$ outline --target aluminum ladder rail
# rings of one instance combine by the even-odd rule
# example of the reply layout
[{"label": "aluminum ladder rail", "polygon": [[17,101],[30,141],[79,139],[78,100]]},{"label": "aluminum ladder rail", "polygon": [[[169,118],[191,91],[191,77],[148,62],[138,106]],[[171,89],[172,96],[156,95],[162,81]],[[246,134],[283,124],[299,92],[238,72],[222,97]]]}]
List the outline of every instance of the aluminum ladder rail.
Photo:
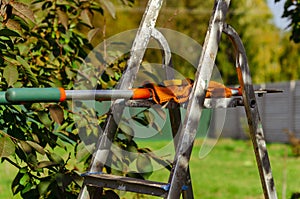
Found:
[{"label": "aluminum ladder rail", "polygon": [[[99,176],[95,175],[87,175],[85,181],[85,185],[79,197],[81,199],[85,199],[92,198],[91,192],[96,193],[95,189],[88,190],[92,186],[118,188],[118,182],[125,186],[126,190],[159,196],[170,199],[179,199],[184,185],[189,182],[189,162],[197,130],[198,123],[200,119],[202,111],[205,107],[205,99],[206,89],[210,80],[220,41],[223,31],[232,40],[236,53],[236,67],[238,78],[243,94],[242,100],[247,115],[250,132],[250,136],[252,141],[265,199],[277,199],[277,196],[262,127],[253,87],[246,55],[243,45],[238,35],[232,27],[228,26],[225,22],[225,17],[229,7],[230,0],[216,0],[212,15],[210,21],[198,67],[196,77],[189,101],[185,118],[182,126],[178,126],[173,129],[173,135],[178,129],[180,138],[175,141],[176,147],[176,152],[173,164],[173,168],[168,183],[163,183],[137,180],[103,174]],[[132,55],[128,63],[128,68],[136,66],[133,74],[125,73],[121,82],[121,88],[126,89],[131,88],[134,78],[142,59],[149,40],[151,36],[151,32],[155,30],[155,24],[162,1],[156,0],[150,0],[132,48]],[[109,152],[109,140],[112,140],[113,132],[117,129],[117,125],[110,115],[104,131],[98,142],[98,148],[94,155],[91,166],[90,172],[98,172],[102,170],[106,158]],[[117,99],[113,104],[111,111],[112,114],[122,114],[123,107]],[[171,120],[172,124],[180,119],[178,109],[176,105],[169,112],[175,111]],[[191,187],[183,196],[185,198],[194,198]],[[138,51],[134,50],[141,49]]]},{"label": "aluminum ladder rail", "polygon": [[[154,38],[158,42],[162,49],[163,59],[163,67],[172,65],[171,60],[171,53],[167,41],[162,34],[154,27],[163,2],[163,0],[150,0],[145,11],[144,15],[132,46],[130,57],[127,64],[127,68],[120,81],[120,89],[131,89],[135,78],[138,71],[148,45],[150,38]],[[85,175],[84,185],[79,195],[78,199],[90,199],[98,197],[101,191],[98,187],[120,188],[120,184],[129,191],[137,192],[160,196],[165,196],[169,185],[168,183],[153,182],[151,181],[128,178],[117,176],[103,174],[101,175]],[[112,116],[115,114],[122,115],[125,105],[134,106],[147,106],[147,103],[142,103],[130,102],[122,100],[115,100],[111,107],[109,117],[107,118],[105,128],[97,143],[96,151],[94,152],[89,171],[88,173],[97,173],[101,172],[110,152],[111,143],[117,129],[118,125]],[[181,118],[179,106],[171,101],[169,107],[170,117],[170,121],[172,125],[172,133],[174,137],[176,137],[180,124]],[[186,178],[187,189],[184,192],[183,198],[193,199],[191,182],[189,172]],[[166,67],[166,79],[170,79],[174,78],[173,70],[169,70],[169,67]],[[93,187],[94,184],[97,187]]]},{"label": "aluminum ladder rail", "polygon": [[194,142],[198,125],[204,105],[206,89],[210,80],[222,33],[223,31],[230,38],[234,46],[236,53],[236,67],[239,83],[242,89],[243,103],[246,113],[250,130],[250,135],[252,142],[264,194],[266,199],[277,199],[277,195],[265,141],[263,130],[253,86],[245,50],[240,38],[234,29],[225,23],[225,17],[229,7],[230,0],[216,0],[214,10],[209,25],[205,40],[203,50],[200,59],[197,73],[188,106],[187,111],[181,132],[183,136],[178,144],[177,150],[175,158],[174,174],[171,181],[171,187],[168,195],[168,199],[175,199],[179,198],[180,192],[178,188],[183,186],[184,174],[186,173],[192,150],[192,146]]},{"label": "aluminum ladder rail", "polygon": [[250,137],[252,142],[258,168],[260,176],[262,186],[264,193],[265,199],[277,199],[277,195],[268,154],[262,124],[259,113],[258,107],[254,90],[251,77],[245,49],[241,40],[237,32],[229,25],[225,23],[223,30],[224,33],[229,37],[233,44],[235,50],[236,56],[236,69],[239,82],[242,89],[243,102],[248,122],[250,133]]}]

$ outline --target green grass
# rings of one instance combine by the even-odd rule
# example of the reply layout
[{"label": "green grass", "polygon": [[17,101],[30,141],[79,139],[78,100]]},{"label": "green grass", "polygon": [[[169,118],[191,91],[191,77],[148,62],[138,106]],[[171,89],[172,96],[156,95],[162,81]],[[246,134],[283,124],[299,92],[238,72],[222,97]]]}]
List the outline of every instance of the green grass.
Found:
[{"label": "green grass", "polygon": [[[217,198],[234,199],[262,199],[264,198],[254,154],[252,149],[252,145],[250,141],[241,141],[226,139],[220,139],[209,154],[203,158],[199,158],[199,152],[203,144],[203,140],[197,138],[193,151],[190,163],[191,174],[193,187],[195,198],[213,199]],[[293,157],[290,151],[289,146],[281,144],[269,144],[268,149],[276,187],[279,198],[282,198],[282,188],[284,183],[287,187],[285,197],[289,199],[293,192],[300,191],[300,178],[296,176],[298,174],[300,159]],[[164,181],[168,179],[168,173],[163,170],[160,170],[153,174],[151,179],[155,180]],[[145,143],[144,146],[151,146],[154,148],[163,148],[168,142]],[[212,146],[214,145],[214,141],[212,140],[205,143]],[[129,197],[124,194],[123,198],[134,198],[134,194]],[[284,176],[285,164],[286,166],[286,178]],[[150,197],[148,196],[144,198],[160,198],[158,197]]]},{"label": "green grass", "polygon": [[[264,198],[256,165],[255,158],[250,141],[239,141],[227,139],[221,139],[204,158],[199,158],[199,152],[203,143],[203,139],[197,139],[195,143],[190,164],[191,174],[195,198],[213,199],[211,198],[240,199],[260,199]],[[300,159],[293,157],[289,146],[281,144],[269,144],[268,149],[276,187],[279,198],[282,198],[282,187],[286,184],[286,198],[289,198],[293,192],[300,191],[300,185],[299,168]],[[0,194],[1,199],[12,198],[10,187],[12,180],[16,174],[16,170],[8,164],[0,164],[1,171]],[[154,142],[142,142],[139,144],[154,150],[165,149],[165,145],[170,144],[166,141]],[[150,180],[156,180],[165,182],[168,178],[168,172],[164,169],[160,169],[153,173]],[[143,197],[134,194],[128,194],[120,193],[122,199],[125,198],[129,199],[138,198],[159,198],[147,196]],[[209,146],[213,146],[213,140],[206,142]]]}]

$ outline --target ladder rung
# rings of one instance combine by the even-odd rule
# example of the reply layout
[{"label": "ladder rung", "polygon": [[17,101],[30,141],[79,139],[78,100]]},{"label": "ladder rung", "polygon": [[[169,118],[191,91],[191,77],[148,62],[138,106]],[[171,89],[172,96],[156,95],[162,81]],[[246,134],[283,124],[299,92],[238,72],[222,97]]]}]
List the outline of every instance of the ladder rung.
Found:
[{"label": "ladder rung", "polygon": [[133,178],[108,174],[85,174],[84,177],[85,179],[85,183],[89,186],[95,186],[115,189],[123,191],[126,191],[140,193],[150,195],[165,197],[169,189],[170,185],[166,183],[152,181]]},{"label": "ladder rung", "polygon": [[[239,106],[243,106],[242,97],[238,96],[239,97],[223,98],[206,98],[204,102],[204,108],[210,109],[213,108],[230,108]],[[151,101],[147,100],[127,100],[125,103],[126,106],[133,107],[152,107],[155,103]],[[183,108],[186,108],[188,103],[188,102],[184,103],[183,104]]]},{"label": "ladder rung", "polygon": [[243,106],[243,104],[242,97],[232,97],[230,98],[206,98],[204,102],[204,107],[209,109],[212,108],[230,108],[232,107]]}]

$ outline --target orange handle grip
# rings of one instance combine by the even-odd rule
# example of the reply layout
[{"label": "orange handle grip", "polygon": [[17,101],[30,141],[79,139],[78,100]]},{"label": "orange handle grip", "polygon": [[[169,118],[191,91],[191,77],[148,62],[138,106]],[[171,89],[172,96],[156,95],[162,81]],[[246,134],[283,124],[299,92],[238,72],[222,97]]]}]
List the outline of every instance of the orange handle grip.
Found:
[{"label": "orange handle grip", "polygon": [[149,89],[145,88],[135,88],[137,89],[133,89],[133,94],[132,99],[147,99],[151,98],[151,93]]}]

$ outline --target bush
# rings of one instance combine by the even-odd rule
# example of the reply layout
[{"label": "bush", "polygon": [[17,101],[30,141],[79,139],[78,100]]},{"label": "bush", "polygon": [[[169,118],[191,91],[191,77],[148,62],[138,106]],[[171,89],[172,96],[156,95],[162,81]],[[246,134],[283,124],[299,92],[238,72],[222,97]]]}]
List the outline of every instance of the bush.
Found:
[{"label": "bush", "polygon": [[[5,91],[10,88],[31,87],[62,87],[66,89],[74,89],[76,81],[90,81],[95,88],[113,88],[116,84],[125,68],[128,55],[122,56],[113,63],[106,63],[103,59],[98,60],[104,70],[91,75],[79,68],[85,64],[85,58],[93,48],[91,42],[100,29],[94,25],[94,16],[103,16],[105,10],[113,17],[115,17],[114,5],[108,0],[95,1],[59,0],[35,0],[29,5],[14,1],[0,1],[0,12],[2,23],[0,27],[0,79],[0,90]],[[71,102],[61,102],[59,103],[34,103],[19,105],[12,105],[0,106],[0,156],[3,161],[7,161],[19,169],[17,174],[12,183],[12,194],[19,194],[24,198],[77,198],[81,188],[83,180],[80,174],[86,171],[91,157],[90,151],[95,147],[95,143],[87,143],[81,140],[79,134],[83,132],[88,139],[96,140],[98,129],[103,126],[107,113],[101,114],[92,109],[87,110],[91,115],[96,116],[96,120],[80,113],[71,112]],[[147,178],[152,172],[151,158],[171,170],[169,163],[154,156],[149,149],[143,149],[139,148],[129,133],[133,131],[125,121],[118,129],[117,135],[114,141],[121,149],[136,153],[133,157],[125,156],[121,158],[115,154],[111,156],[113,165],[125,164],[127,167],[136,160],[137,171],[117,170],[106,166],[106,172],[130,176],[134,175],[139,178]],[[151,125],[155,127],[153,120],[153,114],[147,109],[142,110],[131,118],[142,125]],[[146,161],[149,168],[144,175],[137,175]],[[125,5],[131,5],[133,1],[122,0]]]},{"label": "bush", "polygon": [[[0,61],[1,65],[0,72],[0,88],[4,91],[12,87],[63,87],[68,90],[73,88],[78,69],[83,62],[88,53],[92,48],[91,41],[97,28],[93,24],[93,18],[94,14],[103,15],[105,7],[113,15],[114,9],[110,1],[85,1],[38,0],[31,2],[30,8],[27,4],[14,1],[1,1],[1,19],[0,40],[1,52]],[[86,169],[89,153],[80,154],[83,158],[76,160],[79,152],[83,148],[83,144],[80,140],[74,120],[74,113],[69,110],[70,104],[64,102],[59,104],[47,103],[38,103],[19,105],[0,106],[0,122],[1,132],[0,145],[3,146],[1,152],[2,161],[8,161],[19,170],[12,184],[12,190],[14,194],[20,193],[23,198],[77,198],[82,182],[79,172]],[[82,30],[86,31],[85,35]]]}]

